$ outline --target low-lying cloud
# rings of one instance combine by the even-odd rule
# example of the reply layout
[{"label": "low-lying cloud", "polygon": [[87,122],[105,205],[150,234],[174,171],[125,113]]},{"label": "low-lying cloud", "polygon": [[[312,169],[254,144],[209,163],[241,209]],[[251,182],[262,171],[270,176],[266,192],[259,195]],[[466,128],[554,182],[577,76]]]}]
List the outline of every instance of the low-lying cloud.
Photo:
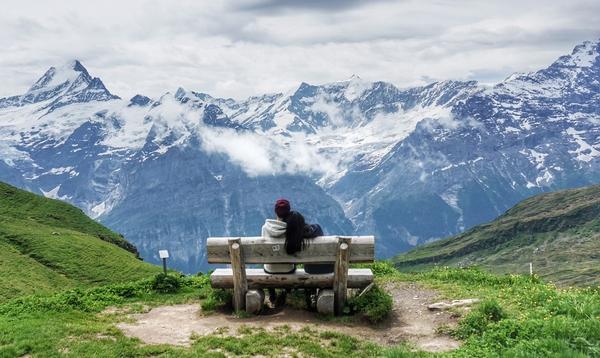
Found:
[{"label": "low-lying cloud", "polygon": [[282,143],[263,135],[250,132],[238,132],[233,129],[204,127],[199,131],[202,141],[202,148],[208,152],[214,152],[226,154],[232,163],[239,165],[249,176],[283,174],[295,174],[322,175],[335,172],[339,169],[335,160],[319,152],[314,146],[310,146],[307,142],[298,139],[288,143]]}]

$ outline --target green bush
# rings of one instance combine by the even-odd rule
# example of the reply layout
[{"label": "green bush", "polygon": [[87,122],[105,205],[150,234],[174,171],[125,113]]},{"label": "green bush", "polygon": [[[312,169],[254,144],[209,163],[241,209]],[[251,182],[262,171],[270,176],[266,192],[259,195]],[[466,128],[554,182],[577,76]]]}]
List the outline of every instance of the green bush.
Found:
[{"label": "green bush", "polygon": [[354,268],[367,268],[372,270],[374,276],[378,277],[391,276],[399,274],[399,272],[392,262],[387,260],[382,261],[376,261],[372,263],[352,264],[351,267]]},{"label": "green bush", "polygon": [[387,261],[377,261],[370,265],[370,267],[374,275],[378,277],[385,276],[393,275],[399,272],[397,270],[391,262]]},{"label": "green bush", "polygon": [[174,293],[178,291],[181,286],[181,281],[179,278],[172,275],[165,275],[164,273],[160,273],[153,278],[152,283],[152,289],[157,292],[162,293]]},{"label": "green bush", "polygon": [[378,323],[388,317],[392,310],[393,304],[392,297],[384,290],[375,284],[370,291],[359,297],[358,296],[350,298],[348,302],[351,311],[358,313],[372,323]]},{"label": "green bush", "polygon": [[493,300],[484,300],[478,307],[478,308],[466,316],[460,323],[459,327],[456,332],[456,335],[460,338],[465,339],[473,335],[480,335],[487,329],[489,324],[498,322],[507,317],[504,311],[497,301]]},{"label": "green bush", "polygon": [[180,282],[182,287],[187,287],[195,289],[203,289],[207,287],[210,288],[210,277],[207,275],[197,275],[193,276],[184,276],[180,277]]},{"label": "green bush", "polygon": [[214,289],[209,292],[205,300],[201,303],[201,307],[204,312],[211,312],[216,310],[220,308],[227,307],[232,305],[233,295],[231,290],[219,289]]},{"label": "green bush", "polygon": [[487,320],[491,322],[497,322],[504,318],[506,318],[506,314],[502,308],[496,300],[485,300],[479,305],[478,309]]}]

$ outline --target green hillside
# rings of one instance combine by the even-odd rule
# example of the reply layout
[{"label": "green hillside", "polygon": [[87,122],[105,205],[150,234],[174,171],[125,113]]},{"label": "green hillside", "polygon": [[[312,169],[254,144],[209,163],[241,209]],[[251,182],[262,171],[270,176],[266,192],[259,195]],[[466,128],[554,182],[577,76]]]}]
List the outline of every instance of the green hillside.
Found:
[{"label": "green hillside", "polygon": [[97,285],[130,281],[147,277],[158,271],[158,267],[143,262],[137,258],[137,249],[120,236],[87,217],[82,211],[61,201],[49,199],[0,183],[0,278],[0,301],[25,294],[38,293],[47,293],[75,287]]},{"label": "green hillside", "polygon": [[600,285],[600,184],[589,187],[562,191],[535,196],[523,201],[492,222],[478,226],[462,234],[419,247],[394,259],[396,266],[403,271],[420,271],[436,266],[469,266],[476,265],[497,273],[528,273],[529,261],[533,263],[534,272],[546,280],[563,285]]}]

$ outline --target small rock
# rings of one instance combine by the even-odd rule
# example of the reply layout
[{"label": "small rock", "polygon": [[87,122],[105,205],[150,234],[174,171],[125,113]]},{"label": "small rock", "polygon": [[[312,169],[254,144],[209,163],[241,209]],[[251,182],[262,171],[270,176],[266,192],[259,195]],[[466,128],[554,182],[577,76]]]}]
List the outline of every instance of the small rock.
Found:
[{"label": "small rock", "polygon": [[445,302],[441,302],[435,303],[428,305],[428,309],[431,310],[443,310],[455,307],[469,306],[480,301],[479,299],[475,298],[472,299],[454,300],[449,303]]}]

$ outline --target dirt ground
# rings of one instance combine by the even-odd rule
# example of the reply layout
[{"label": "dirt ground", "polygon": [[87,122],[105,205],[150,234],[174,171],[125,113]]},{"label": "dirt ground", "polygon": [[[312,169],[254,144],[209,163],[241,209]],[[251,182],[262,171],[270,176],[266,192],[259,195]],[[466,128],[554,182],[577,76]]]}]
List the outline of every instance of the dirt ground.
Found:
[{"label": "dirt ground", "polygon": [[200,304],[186,304],[156,307],[145,313],[129,315],[128,321],[117,325],[127,336],[139,338],[143,342],[151,344],[169,344],[186,346],[190,344],[192,334],[206,335],[218,332],[224,334],[235,335],[240,326],[259,327],[269,330],[285,324],[295,331],[308,326],[312,329],[323,331],[334,331],[386,345],[393,345],[408,341],[423,351],[436,352],[448,351],[458,348],[459,342],[446,335],[437,333],[437,328],[444,326],[452,326],[456,324],[456,319],[446,312],[432,312],[427,309],[427,305],[440,300],[436,292],[411,283],[389,284],[386,288],[394,298],[393,315],[379,326],[372,326],[364,322],[356,322],[346,323],[325,321],[316,317],[314,313],[287,307],[278,311],[248,318],[238,318],[232,315],[220,314],[201,315]]}]

